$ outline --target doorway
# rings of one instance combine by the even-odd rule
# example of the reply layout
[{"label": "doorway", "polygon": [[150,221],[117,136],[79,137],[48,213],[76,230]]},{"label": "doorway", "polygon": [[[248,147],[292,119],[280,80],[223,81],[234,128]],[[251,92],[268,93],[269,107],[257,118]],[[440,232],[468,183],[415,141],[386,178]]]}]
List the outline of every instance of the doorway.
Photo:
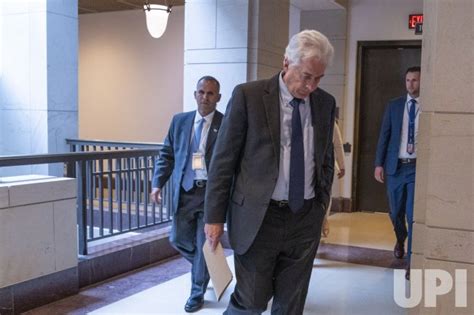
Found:
[{"label": "doorway", "polygon": [[406,69],[412,66],[421,66],[421,39],[412,41],[362,41],[358,43],[357,86],[356,94],[355,139],[354,169],[352,191],[354,198],[354,206],[353,211],[368,211],[385,212],[389,211],[385,185],[378,183],[373,177],[375,155],[378,138],[383,115],[387,102],[391,99],[406,94],[404,79]]}]

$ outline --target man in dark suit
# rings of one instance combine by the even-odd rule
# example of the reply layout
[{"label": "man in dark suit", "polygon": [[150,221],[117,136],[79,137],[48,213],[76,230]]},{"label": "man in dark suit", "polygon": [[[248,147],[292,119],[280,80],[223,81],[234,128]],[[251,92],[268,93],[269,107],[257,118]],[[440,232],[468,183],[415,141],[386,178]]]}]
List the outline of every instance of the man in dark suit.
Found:
[{"label": "man in dark suit", "polygon": [[191,294],[185,305],[185,312],[195,312],[203,306],[205,293],[209,280],[209,275],[202,251],[205,240],[203,216],[205,189],[207,181],[207,174],[215,142],[223,115],[215,109],[221,97],[219,93],[220,85],[216,79],[210,76],[204,76],[198,81],[194,96],[198,107],[197,111],[181,113],[174,116],[166,138],[155,167],[151,197],[156,203],[161,203],[161,189],[172,175],[173,183],[172,191],[173,207],[170,211],[173,215],[173,219],[170,242],[192,265],[191,279],[192,283]]},{"label": "man in dark suit", "polygon": [[[390,211],[390,216],[397,239],[394,249],[394,256],[400,259],[404,257],[405,252],[404,247],[405,241],[408,235],[407,261],[408,259],[406,277],[409,281],[409,268],[411,252],[412,236],[414,194],[416,163],[416,150],[419,112],[420,72],[420,67],[412,67],[406,70],[405,79],[407,95],[391,100],[388,104],[384,115],[376,152],[374,178],[381,183],[387,178],[387,189]],[[405,216],[408,223],[408,231],[405,222]]]},{"label": "man in dark suit", "polygon": [[317,87],[333,55],[333,48],[326,37],[319,32],[306,30],[292,37],[286,49],[282,72],[269,79],[246,83],[236,86],[227,108],[217,141],[209,175],[205,208],[206,236],[212,247],[216,246],[223,232],[223,227],[226,217],[230,242],[234,252],[235,268],[237,283],[225,314],[259,314],[265,311],[269,300],[273,297],[272,314],[302,314],[304,306],[314,259],[320,239],[322,223],[329,200],[334,170],[333,145],[332,141],[335,112],[335,98]]}]

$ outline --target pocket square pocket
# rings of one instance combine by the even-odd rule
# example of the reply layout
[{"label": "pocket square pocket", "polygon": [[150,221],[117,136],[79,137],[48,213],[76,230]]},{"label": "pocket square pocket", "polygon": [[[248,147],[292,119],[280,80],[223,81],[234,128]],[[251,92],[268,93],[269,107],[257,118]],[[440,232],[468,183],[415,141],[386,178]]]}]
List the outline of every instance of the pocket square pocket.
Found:
[{"label": "pocket square pocket", "polygon": [[232,195],[232,202],[238,205],[242,206],[245,198],[244,195],[238,192],[234,191]]}]

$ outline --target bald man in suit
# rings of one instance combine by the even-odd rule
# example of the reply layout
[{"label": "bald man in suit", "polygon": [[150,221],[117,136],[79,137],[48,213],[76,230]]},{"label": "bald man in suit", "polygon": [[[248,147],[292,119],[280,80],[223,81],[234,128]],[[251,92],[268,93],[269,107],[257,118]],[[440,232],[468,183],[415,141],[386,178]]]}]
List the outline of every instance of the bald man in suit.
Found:
[{"label": "bald man in suit", "polygon": [[[204,296],[209,280],[209,275],[202,251],[205,240],[203,214],[205,190],[211,157],[223,115],[215,109],[220,98],[220,84],[214,77],[205,76],[198,80],[194,96],[198,107],[196,111],[181,113],[174,116],[166,138],[155,167],[151,197],[156,203],[161,203],[161,190],[170,177],[173,177],[172,197],[174,206],[171,210],[173,217],[170,239],[171,244],[192,264],[191,277],[191,294],[184,307],[186,312],[194,312],[200,309],[204,303]],[[193,161],[200,166],[193,165]]]}]

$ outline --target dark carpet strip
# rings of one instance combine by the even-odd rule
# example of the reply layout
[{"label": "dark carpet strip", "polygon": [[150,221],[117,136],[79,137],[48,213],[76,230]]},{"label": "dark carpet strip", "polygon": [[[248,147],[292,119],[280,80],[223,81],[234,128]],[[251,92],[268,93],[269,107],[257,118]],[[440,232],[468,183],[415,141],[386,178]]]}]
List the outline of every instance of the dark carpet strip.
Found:
[{"label": "dark carpet strip", "polygon": [[340,245],[325,243],[321,243],[316,257],[322,259],[344,262],[365,265],[388,268],[399,269],[404,269],[406,266],[406,258],[402,259],[394,258],[393,251],[358,247],[354,246]]}]

